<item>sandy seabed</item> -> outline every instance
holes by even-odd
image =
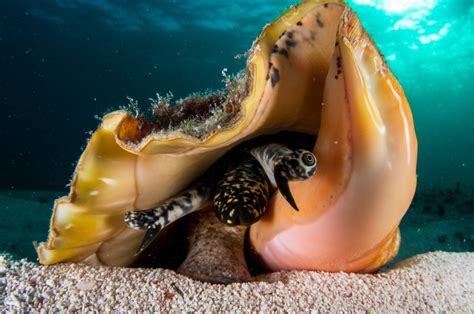
[[[253,282],[239,283],[225,285],[199,282],[178,274],[172,270],[93,267],[77,264],[63,264],[47,267],[19,258],[26,257],[30,260],[35,260],[36,256],[32,242],[46,239],[51,212],[52,201],[63,192],[45,191],[0,191],[0,209],[5,219],[0,219],[0,253],[0,281],[0,312],[11,311],[50,311],[54,312],[77,311],[130,311],[141,312],[224,311],[299,312],[312,310],[325,312],[348,311],[399,312],[439,312],[474,313],[474,218],[472,189],[455,186],[451,188],[427,193],[418,192],[410,209],[400,225],[402,240],[400,252],[395,261],[389,264],[389,269],[376,275],[365,275],[300,271],[274,273],[256,278]],[[463,253],[438,252],[414,255],[435,250],[458,251]]]
[[[112,267],[94,267],[78,264],[61,264],[53,266],[44,266],[24,260],[16,260],[4,255],[0,256],[0,311],[134,311],[138,312],[147,311],[281,311],[289,312],[320,311],[435,312],[474,313],[474,253],[459,253],[433,252],[418,255],[401,262],[391,269],[375,275],[302,271],[279,272],[261,276],[250,282],[224,285],[199,282],[165,269],[122,268]]]

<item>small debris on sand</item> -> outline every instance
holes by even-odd
[[[415,256],[401,262],[391,269],[379,274],[356,274],[307,271],[294,271],[274,273],[258,277],[252,282],[225,284],[203,283],[165,269],[122,268],[116,267],[94,267],[82,264],[60,264],[52,266],[44,266],[24,260],[17,261],[5,255],[0,255],[0,312],[33,311],[63,312],[68,311],[136,311],[140,312],[197,311],[286,311],[290,312],[315,311],[440,312],[474,312],[474,253],[458,253],[434,252]]]

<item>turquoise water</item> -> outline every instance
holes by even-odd
[[[459,181],[473,186],[474,181],[474,126],[472,101],[474,94],[472,81],[474,60],[473,56],[474,42],[471,33],[473,28],[474,6],[471,1],[379,1],[353,0],[354,8],[382,51],[395,74],[401,83],[410,102],[414,116],[416,129],[419,140],[419,158],[418,171],[419,187],[444,186]]]
[[[234,56],[245,53],[265,23],[269,23],[295,1],[270,0],[258,4],[249,0],[224,1],[216,0],[134,1],[90,0],[5,0],[0,3],[0,135],[5,142],[0,165],[0,187],[10,196],[2,198],[3,209],[8,213],[21,210],[26,203],[9,201],[11,195],[27,201],[40,201],[43,210],[25,217],[20,223],[14,219],[2,222],[3,242],[0,247],[23,256],[33,256],[30,241],[45,239],[52,198],[24,191],[53,190],[63,194],[90,131],[95,129],[98,122],[94,117],[126,103],[128,95],[146,104],[148,98],[171,91],[179,98],[195,91],[222,88],[222,68],[233,74],[244,67],[244,60],[235,60]],[[419,142],[418,191],[413,213],[402,225],[414,238],[425,229],[433,244],[406,251],[405,255],[437,248],[449,250],[473,250],[474,233],[472,227],[474,172],[473,42],[474,5],[468,0],[348,0],[378,45],[404,88],[412,108]],[[14,237],[11,233],[19,228],[30,230],[29,234]],[[443,233],[435,233],[435,227],[447,230]],[[11,236],[18,241],[12,249]],[[459,231],[454,225],[463,226]]]
[[[2,157],[0,187],[63,189],[84,142],[84,133],[96,128],[97,122],[93,117],[127,102],[126,95],[148,104],[147,98],[172,91],[178,98],[199,90],[222,88],[221,70],[226,67],[232,73],[244,67],[244,60],[234,60],[234,56],[246,52],[264,24],[271,21],[295,1],[266,1],[257,5],[247,0],[228,2],[208,0],[202,1],[153,1],[71,0],[19,1],[8,0],[0,2],[0,79],[2,135],[10,149]],[[472,37],[474,6],[471,1],[435,0],[354,0],[349,2],[375,40],[403,86],[412,106],[419,140],[419,188],[452,185],[459,181],[472,187],[474,183],[474,134],[472,98],[473,41]],[[42,139],[40,144],[30,140],[36,136]]]

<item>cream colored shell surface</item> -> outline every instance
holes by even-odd
[[[250,230],[252,245],[263,261],[273,269],[307,268],[312,269],[367,271],[378,268],[390,259],[398,247],[398,223],[406,210],[413,195],[416,179],[416,140],[411,113],[403,92],[354,14],[342,1],[307,0],[290,9],[274,22],[266,26],[249,51],[247,67],[250,90],[242,105],[242,118],[233,125],[217,130],[204,140],[198,140],[178,131],[164,135],[156,133],[150,134],[137,143],[122,142],[117,135],[125,118],[130,119],[123,110],[107,114],[92,136],[76,167],[69,196],[55,202],[48,241],[38,247],[39,262],[46,264],[68,261],[82,261],[98,264],[126,266],[134,261],[134,253],[143,238],[143,232],[128,229],[123,221],[124,211],[150,208],[177,193],[202,174],[211,165],[231,148],[248,139],[284,130],[318,134],[315,150],[320,166],[314,180],[290,185],[303,209],[300,213],[290,211],[278,193],[272,198],[269,214]],[[377,209],[395,190],[400,196],[391,201],[392,205]],[[355,248],[344,257],[341,252],[349,243]],[[346,227],[352,232],[335,232],[329,228]],[[325,260],[314,257],[314,251],[325,255]],[[319,241],[328,241],[319,247],[309,245]],[[362,188],[365,183],[374,189],[373,193]],[[363,210],[347,204],[362,205]],[[334,244],[337,250],[327,249]]]

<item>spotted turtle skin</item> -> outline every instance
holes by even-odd
[[[263,216],[272,191],[272,187],[269,179],[257,159],[247,153],[247,156],[236,165],[232,166],[227,169],[218,183],[214,195],[214,211],[219,220],[231,226],[239,225],[248,226],[259,220]]]
[[[313,176],[316,170],[317,166],[316,158],[312,152],[302,149],[293,150],[281,144],[273,143],[251,149],[249,153],[257,159],[265,171],[274,189],[278,188],[282,195],[297,212],[298,208],[289,188],[288,181],[305,180]]]
[[[164,202],[157,207],[141,211],[127,211],[124,220],[131,229],[148,230],[137,253],[145,249],[165,226],[188,214],[213,204],[213,209],[218,219],[224,223],[231,226],[241,225],[248,226],[256,222],[264,215],[269,200],[273,191],[278,188],[293,207],[298,210],[288,186],[288,180],[305,180],[312,176],[316,169],[316,158],[311,152],[304,150],[292,150],[283,145],[273,143],[231,153],[223,157],[215,164],[196,182],[187,189]]]

